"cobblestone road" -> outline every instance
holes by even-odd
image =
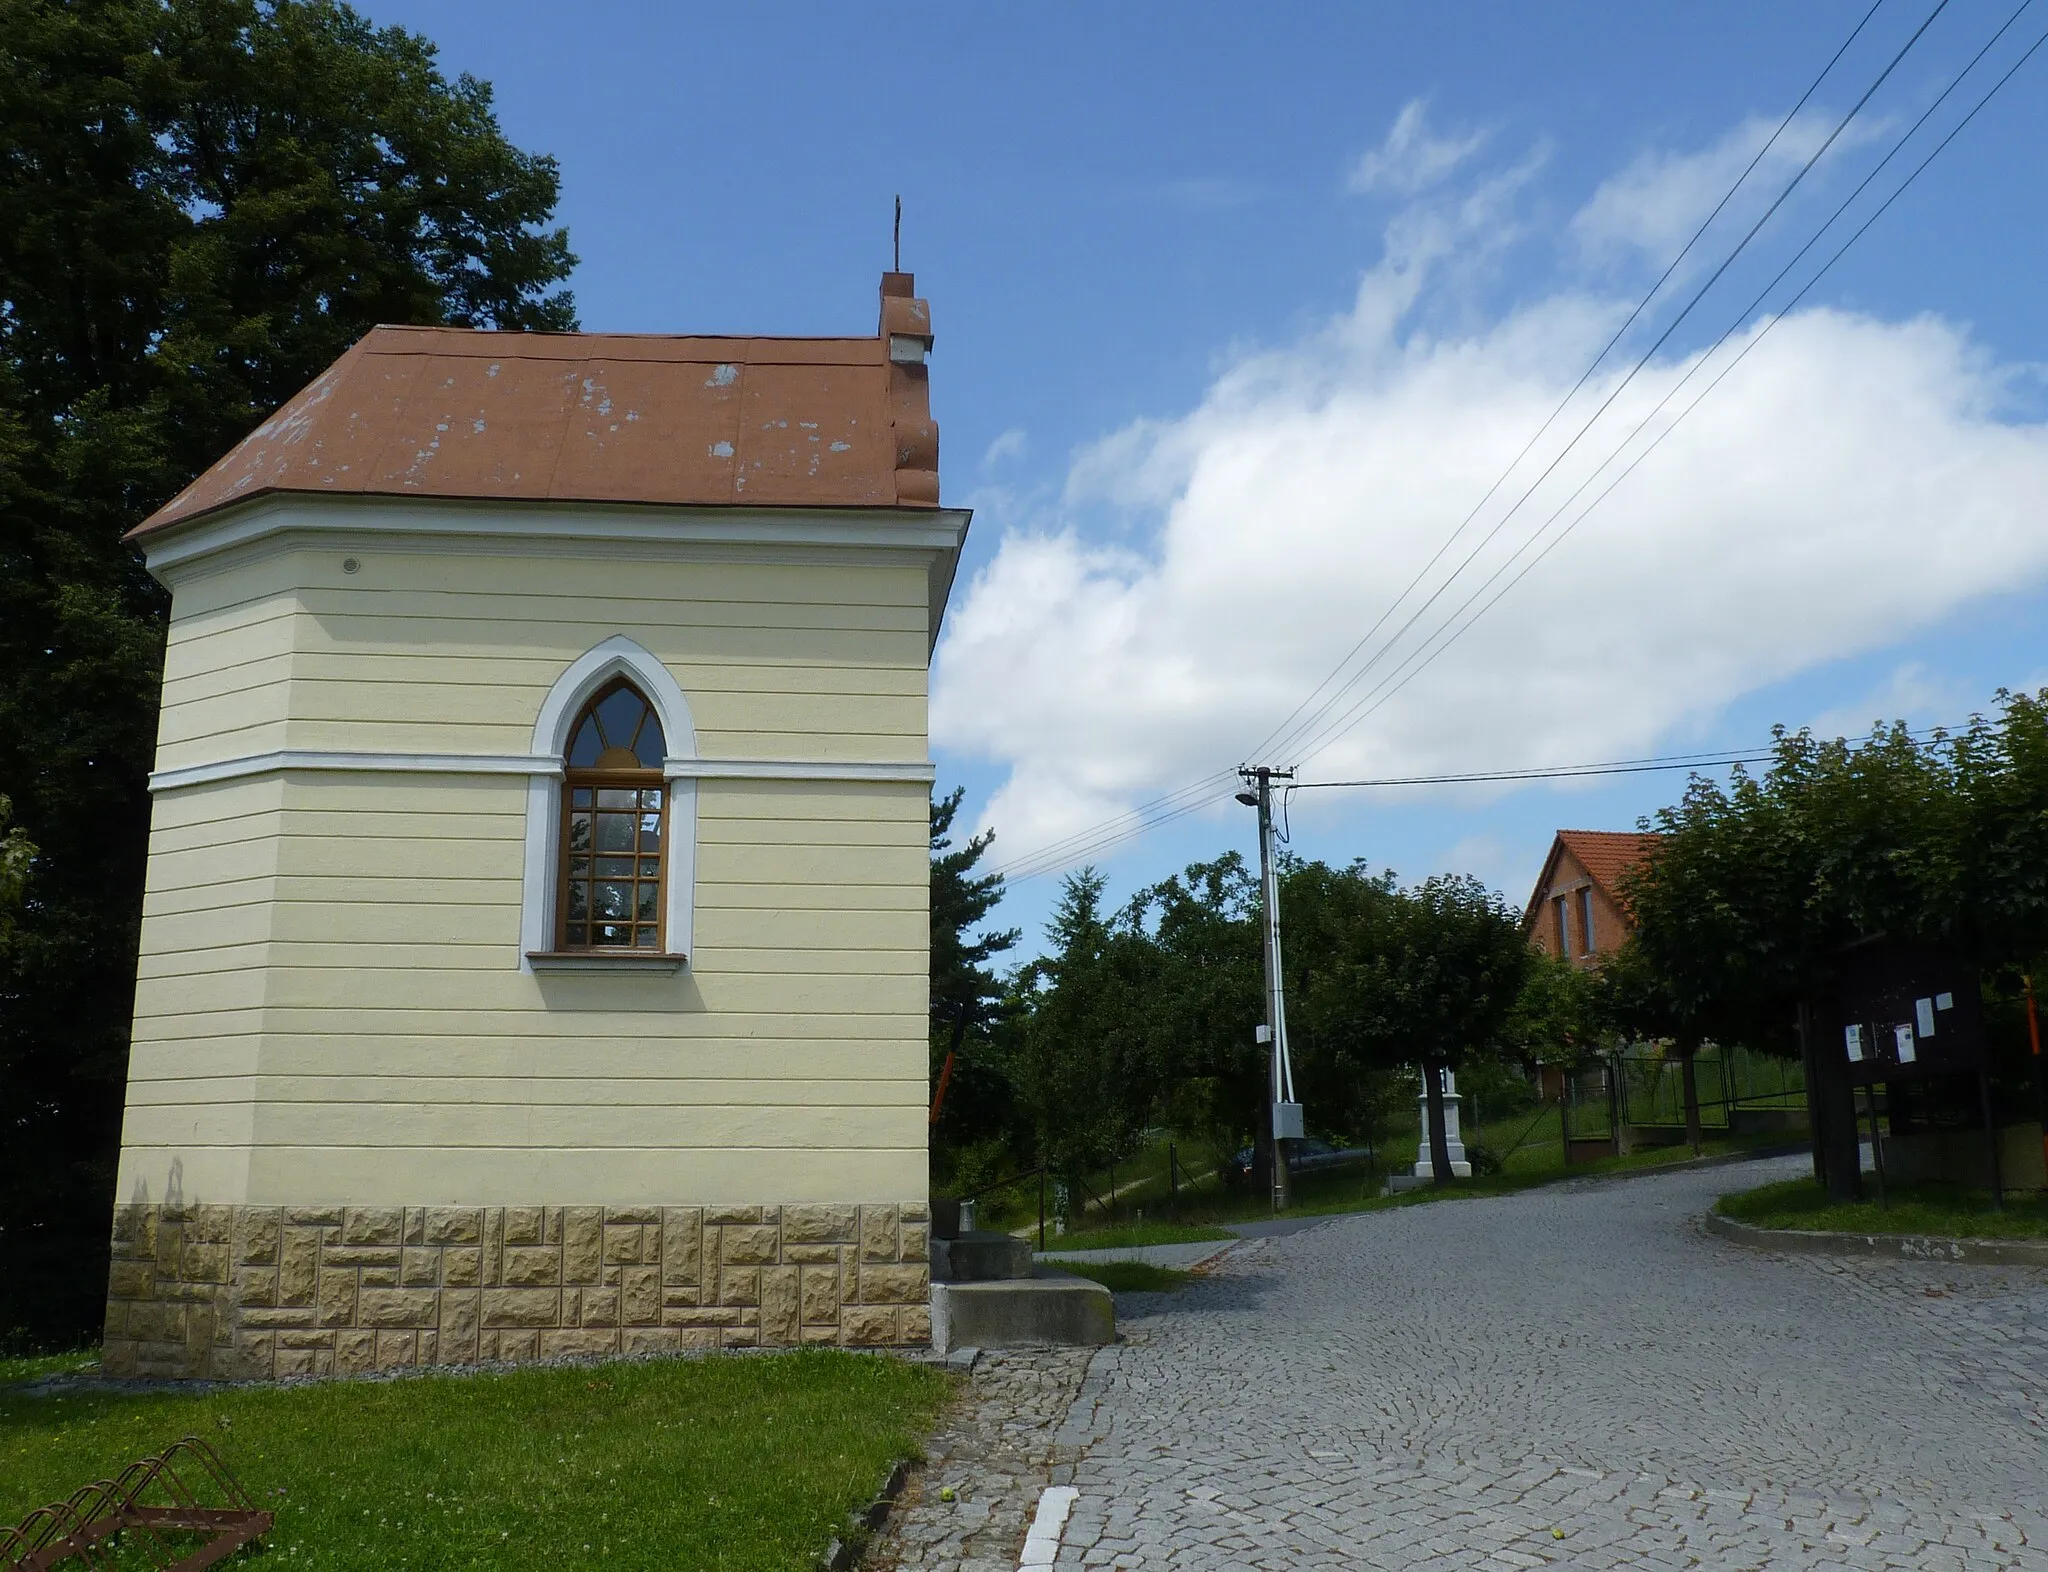
[[[1717,1193],[1800,1171],[1786,1160],[1373,1214],[1239,1248],[1157,1314],[1127,1298],[1124,1343],[1098,1354],[1051,1448],[1049,1476],[1080,1487],[1058,1564],[1144,1568],[1675,1568],[2048,1569],[2048,1273],[1765,1255],[1706,1236],[1695,1220]]]

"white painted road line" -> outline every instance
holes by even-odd
[[[1052,1565],[1056,1558],[1063,1529],[1078,1493],[1073,1486],[1049,1486],[1042,1493],[1021,1554],[1020,1569]]]

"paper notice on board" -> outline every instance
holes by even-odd
[[[1863,1028],[1859,1025],[1850,1025],[1845,1028],[1845,1044],[1849,1061],[1853,1063],[1863,1062],[1864,1056]]]
[[[1895,1041],[1897,1062],[1903,1065],[1914,1063],[1917,1057],[1916,1041],[1913,1027],[1908,1024],[1901,1024],[1895,1027]]]
[[[1937,1011],[1947,1011],[1954,1007],[1953,993],[1944,992],[1936,995],[1934,1001]]]
[[[1935,1000],[1929,997],[1916,1000],[1915,1005],[1917,1032],[1920,1037],[1935,1035]]]

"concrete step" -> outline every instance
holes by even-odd
[[[1115,1341],[1114,1299],[1107,1288],[1091,1280],[1040,1268],[1036,1276],[1019,1280],[935,1283],[932,1288],[933,1347],[939,1353],[962,1347],[1001,1348],[1040,1346],[1101,1346]]]
[[[1029,1279],[1034,1269],[1030,1241],[999,1232],[975,1231],[953,1238],[935,1238],[929,1243],[932,1281],[965,1283]]]

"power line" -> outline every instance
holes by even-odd
[[[1518,549],[1499,565],[1400,666],[1347,712],[1338,725],[1315,737],[1301,759],[1312,757],[1379,709],[1440,656],[1540,563],[1693,412],[1803,298],[2048,40],[2046,32],[2031,45],[1812,276],[1676,417],[1516,574],[1433,650],[1429,648],[1526,552],[1538,542],[1570,503],[1621,453],[1731,336],[1763,297],[1761,293],[1625,440]],[[2024,0],[2016,11],[1798,253],[1765,288],[1766,295],[1824,234],[2033,2]]]
[[[1867,11],[1710,212],[1549,415],[1463,519],[1445,538],[1430,558],[1324,679],[1250,752],[1262,756],[1296,719],[1343,671],[1469,527],[1568,406],[1659,293],[1801,111],[1885,1],[1874,0]]]
[[[1938,0],[1933,9],[1739,241],[1547,465],[1441,583],[1350,678],[1342,684],[1305,720],[1280,737],[1273,748],[1283,752],[1296,745],[1346,694],[1354,689],[1495,539],[1663,347],[1869,101],[1950,2]]]

